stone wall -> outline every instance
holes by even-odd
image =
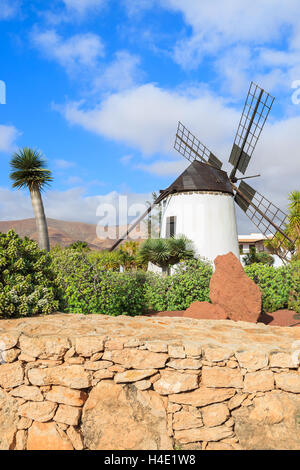
[[[297,361],[300,329],[275,327],[223,320],[198,320],[178,318],[117,317],[70,315],[56,315],[47,317],[0,321],[0,349],[3,353],[0,368],[0,449],[77,449],[143,450],[164,449],[300,449],[300,376]]]

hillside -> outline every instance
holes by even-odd
[[[117,227],[109,227],[106,229],[102,226],[98,227],[98,233],[100,228],[102,233],[106,233],[107,235],[99,238],[96,231],[97,225],[80,222],[71,222],[48,218],[47,221],[51,247],[58,245],[65,247],[78,240],[86,241],[91,249],[96,250],[110,248],[117,237],[116,234],[125,232],[127,227],[123,226]],[[23,238],[26,236],[37,241],[37,235],[35,222],[34,218],[27,219],[4,221],[0,221],[0,232],[6,232],[11,228]],[[132,232],[138,236],[139,239],[146,238],[146,226],[141,226],[139,232],[138,228]]]

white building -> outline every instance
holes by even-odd
[[[249,235],[239,235],[238,237],[240,257],[241,262],[243,262],[243,257],[250,252],[252,248],[255,248],[256,252],[264,252],[269,253],[269,250],[264,246],[264,242],[269,238],[269,239],[273,237],[273,235],[266,236],[260,233],[252,233]],[[274,267],[279,267],[283,265],[282,260],[276,255],[272,255],[274,259]]]
[[[226,172],[196,160],[168,187],[168,193],[163,200],[163,211],[161,229],[161,236],[165,238],[182,234],[192,241],[197,254],[212,261],[219,255],[226,254],[231,251],[238,257],[239,253],[234,197],[231,185]]]

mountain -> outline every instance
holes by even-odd
[[[80,222],[73,222],[47,218],[48,228],[51,247],[58,245],[65,247],[78,240],[86,241],[91,249],[98,250],[110,248],[116,239],[127,230],[128,226],[111,227],[98,226],[95,224],[91,224]],[[37,241],[37,234],[35,221],[34,217],[29,219],[4,221],[0,221],[0,232],[6,232],[12,228],[22,239],[26,236]],[[147,238],[146,224],[144,223],[133,230],[134,239],[141,240]]]

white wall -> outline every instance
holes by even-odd
[[[199,256],[207,258],[212,261],[219,255],[226,254],[231,251],[239,258],[239,252],[234,201],[232,195],[224,193],[194,192],[196,193],[182,193],[171,195],[166,202],[162,220],[162,229],[161,236],[166,237],[166,223],[167,217],[176,216],[176,235],[183,234],[193,241],[196,251]]]

